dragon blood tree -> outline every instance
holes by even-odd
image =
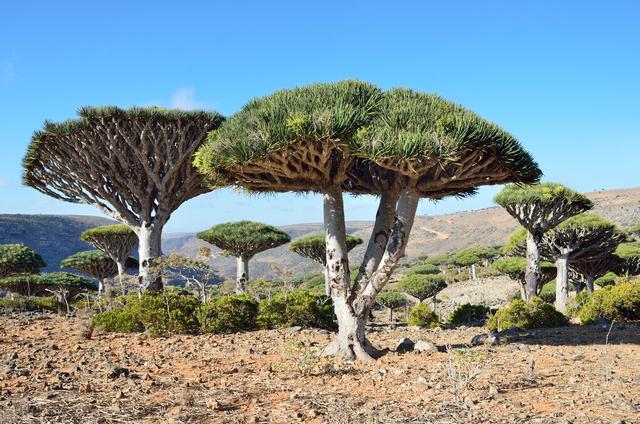
[[[94,278],[98,281],[98,290],[101,295],[106,293],[109,297],[111,292],[106,281],[118,275],[118,267],[115,261],[107,254],[99,250],[91,250],[78,252],[64,259],[60,263],[60,267],[73,269],[88,275]]]
[[[525,275],[526,285],[526,301],[537,295],[536,291],[539,285],[538,281],[540,277],[540,244],[545,233],[567,219],[577,214],[590,210],[593,206],[592,202],[585,196],[557,183],[548,182],[531,186],[509,185],[496,195],[494,201],[501,206],[527,230],[526,239],[526,256],[527,266]]]
[[[615,272],[619,270],[622,264],[621,258],[610,252],[594,257],[588,257],[576,260],[569,263],[569,276],[578,281],[578,284],[574,283],[578,292],[582,290],[583,284],[589,294],[594,292],[594,282],[605,275],[610,272]]]
[[[325,278],[325,294],[330,297],[330,291],[329,282],[326,264],[325,236],[321,234],[300,238],[293,241],[290,246],[291,251],[301,256],[312,260],[322,265],[324,270]],[[346,238],[346,245],[347,251],[350,251],[358,245],[362,244],[363,242],[361,238],[355,236],[347,235]]]
[[[621,274],[632,275],[640,275],[640,242],[631,242],[629,243],[623,243],[618,246],[615,251],[615,255],[621,259],[619,270]]]
[[[125,291],[123,279],[127,263],[130,258],[131,252],[138,240],[134,231],[126,225],[121,224],[110,225],[97,227],[87,230],[80,235],[81,239],[89,243],[112,259],[117,264],[117,271],[121,288]]]
[[[212,227],[208,230],[198,233],[196,237],[223,250],[223,255],[231,255],[237,258],[236,284],[235,293],[244,293],[245,285],[249,278],[249,260],[258,253],[280,246],[289,242],[290,238],[286,233],[270,225],[249,221],[241,221],[221,224]]]
[[[211,133],[208,143],[197,153],[196,164],[207,175],[257,192],[319,192],[323,197],[327,273],[339,329],[336,339],[324,349],[324,354],[350,359],[357,358],[369,360],[378,352],[365,337],[365,325],[376,296],[385,286],[404,252],[420,197],[439,199],[449,195],[470,195],[478,185],[513,182],[534,184],[541,175],[537,165],[512,136],[469,111],[436,96],[399,88],[383,93],[375,86],[357,81],[345,81],[336,83],[311,85],[277,92],[270,96],[253,100],[219,129]],[[380,201],[373,230],[354,284],[350,284],[342,192],[377,195]]]
[[[41,256],[31,249],[22,244],[0,244],[0,278],[13,274],[29,274],[38,273],[41,268],[47,267]]]
[[[35,132],[23,162],[25,184],[57,199],[96,206],[105,214],[130,227],[139,238],[139,276],[143,290],[162,291],[162,279],[150,272],[153,259],[161,255],[161,236],[163,227],[175,210],[187,200],[211,190],[203,184],[203,177],[192,167],[192,156],[205,140],[208,132],[218,127],[223,120],[222,116],[214,112],[167,110],[152,108],[85,107],[80,109],[78,118],[60,123],[45,122],[43,129]]]
[[[526,299],[526,282],[525,278],[526,270],[526,259],[523,257],[514,256],[499,259],[493,262],[492,267],[502,274],[506,275],[520,284],[521,288],[520,292],[523,299]],[[536,289],[536,295],[539,294],[542,286],[556,277],[556,268],[554,264],[546,261],[541,261],[539,265],[539,274],[538,285]]]
[[[568,297],[568,276],[570,263],[597,257],[614,252],[617,246],[625,240],[625,236],[618,230],[614,224],[592,213],[582,213],[563,222],[552,230],[546,233],[542,241],[543,249],[543,255],[555,258],[557,270],[555,307],[562,312],[566,309]]]

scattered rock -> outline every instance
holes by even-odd
[[[298,332],[299,332],[303,329],[302,328],[301,326],[293,326],[283,329],[282,331],[287,334],[292,334]]]
[[[413,350],[419,353],[428,352],[437,352],[438,348],[436,344],[431,341],[427,340],[418,340],[414,345]]]
[[[405,353],[413,350],[415,345],[415,343],[410,339],[405,337],[400,340],[397,344],[395,350],[398,353]]]
[[[497,335],[490,333],[491,334],[484,333],[473,336],[470,343],[472,346],[485,345],[495,345],[498,343],[498,339]]]
[[[498,394],[498,389],[494,386],[491,385],[489,388],[489,394],[492,396],[494,396]]]
[[[114,367],[107,377],[110,379],[115,379],[121,376],[128,377],[130,372],[128,368],[120,367]]]

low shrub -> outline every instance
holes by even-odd
[[[19,295],[15,295],[13,296],[7,296],[0,298],[0,310],[8,311],[48,311],[53,312],[66,311],[66,306],[62,303],[57,301],[54,296],[44,297],[31,297]]]
[[[406,275],[425,274],[437,274],[441,273],[440,269],[438,266],[430,264],[420,264],[412,266],[408,269]]]
[[[590,293],[584,290],[576,294],[576,297],[570,300],[565,311],[565,314],[570,317],[575,317],[578,313],[589,301],[591,296]]]
[[[219,297],[201,305],[197,311],[196,315],[201,333],[216,333],[231,332],[255,329],[258,315],[258,301],[248,294],[238,294],[236,295],[227,295]]]
[[[333,306],[331,299],[323,295],[303,290],[298,290],[287,294],[283,293],[274,296],[270,299],[266,299],[260,302],[259,308],[260,310],[257,320],[258,327],[264,329],[297,326],[330,329],[335,329]]]
[[[547,327],[554,327],[566,324],[567,318],[561,313],[555,309],[553,305],[545,302],[539,297],[534,297],[528,303],[521,300],[515,300],[508,306],[497,311],[488,321],[487,326],[490,330],[495,330],[500,331],[514,327],[522,329],[529,329]]]
[[[201,303],[194,296],[178,291],[166,291],[161,293],[145,294],[140,298],[135,295],[130,295],[117,298],[123,305],[105,312],[97,314],[92,318],[94,326],[105,331],[126,333],[135,332],[145,332],[152,336],[158,336],[170,334],[192,334],[197,332],[196,311]]]
[[[426,303],[420,303],[412,309],[410,315],[408,319],[408,324],[411,326],[417,326],[423,328],[431,328],[438,327],[440,324],[437,316]]]
[[[598,278],[593,282],[600,287],[604,287],[612,285],[614,285],[617,281],[619,277],[615,273],[611,272],[609,272],[604,275]]]
[[[578,316],[583,324],[588,324],[598,317],[602,317],[611,320],[635,320],[640,319],[640,282],[628,282],[612,286],[604,287],[603,289],[595,291],[588,301],[578,312]]]
[[[474,322],[481,322],[483,323],[487,321],[490,308],[483,305],[475,305],[467,303],[457,307],[448,318],[448,322],[455,325],[464,324],[468,324]]]

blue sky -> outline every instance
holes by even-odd
[[[21,160],[32,133],[47,119],[55,121],[73,117],[79,105],[160,105],[169,107],[214,109],[229,116],[253,97],[268,94],[276,89],[314,82],[355,78],[370,81],[384,88],[404,86],[441,95],[462,104],[513,133],[535,157],[548,180],[561,182],[581,191],[639,186],[640,122],[640,1],[493,1],[442,2],[323,1],[149,2],[5,2],[0,13],[0,194],[0,213],[100,214],[93,207],[60,202],[21,185]],[[227,189],[198,197],[180,207],[167,226],[168,231],[196,231],[228,220],[251,219],[276,224],[320,222],[323,216],[318,196],[279,195],[250,198]],[[498,187],[487,187],[473,199],[421,203],[419,214],[437,214],[491,206]],[[377,202],[368,196],[346,199],[347,219],[373,219]]]

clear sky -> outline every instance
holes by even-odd
[[[59,202],[21,185],[21,160],[32,134],[46,119],[56,121],[72,117],[80,105],[159,105],[167,107],[214,109],[228,116],[253,97],[267,94],[277,89],[315,82],[355,78],[369,81],[385,88],[404,86],[441,95],[462,104],[513,133],[537,159],[548,180],[561,182],[581,191],[640,186],[640,2],[636,1],[368,1],[237,1],[217,2],[163,1],[55,2],[10,1],[2,4],[0,20],[0,213],[100,214],[93,207]],[[168,231],[196,231],[229,220],[250,219],[278,225],[322,221],[321,202],[317,196],[282,195],[250,198],[224,189],[189,201],[176,212],[167,226]],[[498,187],[487,187],[472,199],[421,203],[419,214],[437,214],[491,206]],[[377,201],[366,196],[346,200],[347,219],[373,219]]]

